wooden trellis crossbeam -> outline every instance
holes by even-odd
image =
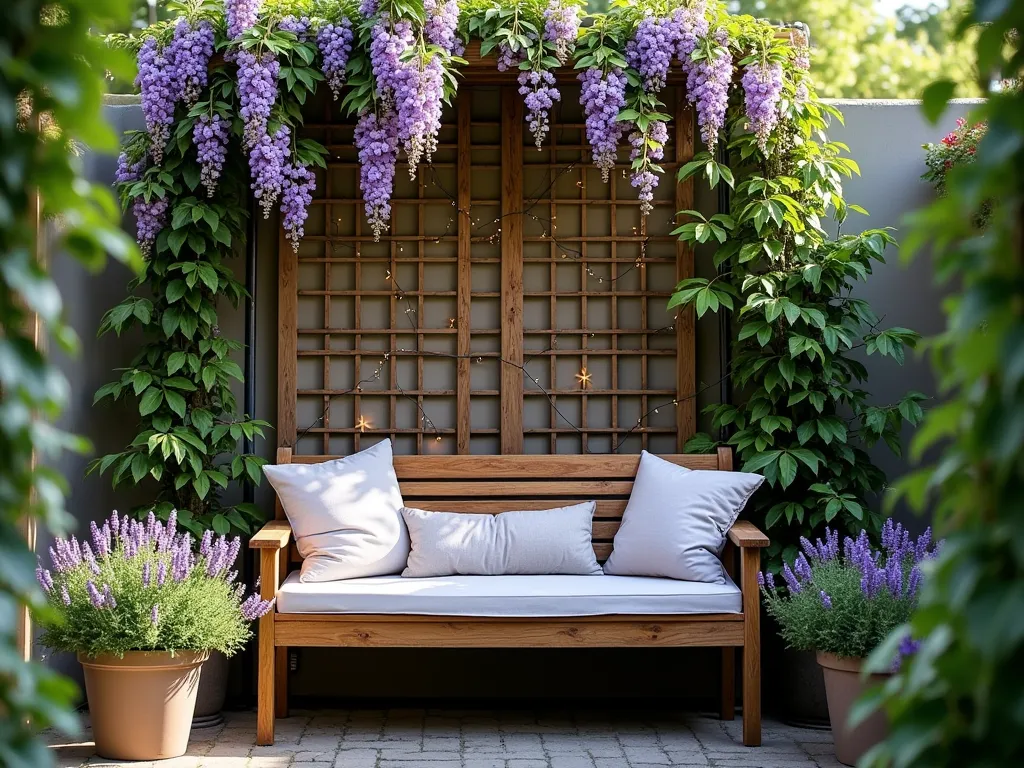
[[[664,307],[676,280],[693,275],[693,256],[671,233],[675,211],[694,206],[692,184],[675,182],[675,170],[694,156],[693,114],[680,87],[663,92],[675,118],[651,215],[642,220],[635,190],[629,185],[627,147],[606,184],[591,163],[576,85],[566,84],[545,143],[539,152],[525,127],[523,101],[514,86],[478,84],[471,60],[470,76],[445,116],[432,166],[421,166],[413,181],[404,162],[397,167],[390,228],[375,243],[362,211],[351,125],[329,104],[321,123],[307,122],[307,134],[330,148],[327,172],[321,175],[298,254],[281,238],[279,293],[279,444],[302,454],[348,454],[387,434],[395,439],[397,453],[538,453],[677,452],[696,427],[694,322],[690,311],[674,316]]]

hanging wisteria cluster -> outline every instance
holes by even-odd
[[[585,26],[582,0],[363,0],[358,4],[328,0],[224,0],[222,13],[211,12],[208,0],[196,0],[198,10],[140,41],[138,82],[149,140],[144,150],[124,157],[118,181],[131,184],[143,178],[148,168],[159,167],[182,108],[193,117],[192,138],[206,196],[213,198],[228,158],[233,133],[240,124],[239,146],[248,166],[252,192],[266,217],[278,207],[288,236],[297,248],[316,183],[312,165],[319,162],[324,148],[299,138],[302,105],[321,80],[356,122],[354,138],[360,165],[360,185],[369,227],[377,239],[389,228],[394,175],[403,156],[412,179],[435,152],[442,111],[456,90],[458,65],[469,41],[479,40],[481,56],[493,55],[498,71],[517,70],[516,83],[524,101],[526,124],[535,145],[541,149],[551,128],[552,111],[561,100],[557,69],[576,66],[592,160],[606,182],[628,148],[629,174],[645,215],[649,213],[659,179],[670,117],[658,98],[676,72],[696,113],[701,139],[711,151],[724,131],[732,93],[744,117],[742,127],[756,135],[759,150],[767,155],[788,94],[797,103],[807,98],[807,47],[778,40],[766,23],[728,15],[719,0],[645,0],[613,3],[607,14],[593,15]],[[168,208],[163,195],[133,196],[132,206],[139,223],[139,241],[148,252],[166,221]],[[208,93],[207,84],[215,43],[236,77],[232,93]]]

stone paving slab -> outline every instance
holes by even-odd
[[[151,763],[128,763],[105,760],[95,755],[88,728],[75,741],[47,734],[59,768],[443,768],[840,768],[833,753],[830,732],[800,729],[769,720],[763,723],[763,746],[753,749],[742,745],[742,719],[726,722],[692,713],[588,711],[475,711],[394,709],[296,711],[287,719],[278,720],[275,745],[255,747],[255,712],[230,712],[223,726],[194,733],[185,757]]]

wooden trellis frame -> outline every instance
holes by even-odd
[[[356,415],[374,405],[384,410],[365,436],[387,434],[404,441],[399,453],[499,453],[545,452],[678,451],[696,428],[694,318],[689,310],[671,321],[672,331],[650,327],[649,314],[663,309],[673,281],[693,275],[693,257],[687,246],[668,234],[675,211],[693,207],[692,182],[675,183],[675,169],[693,157],[693,115],[679,86],[665,93],[674,116],[656,211],[646,220],[658,230],[622,233],[623,216],[639,215],[635,192],[615,178],[599,192],[587,188],[592,170],[581,121],[554,124],[542,152],[536,153],[524,124],[522,96],[489,68],[474,63],[473,56],[454,108],[448,111],[434,165],[453,201],[436,194],[428,168],[421,167],[415,194],[395,195],[392,232],[374,246],[361,211],[350,130],[331,103],[322,123],[309,123],[306,131],[331,149],[328,173],[318,189],[309,225],[298,256],[282,236],[279,254],[279,444],[300,452],[334,456],[367,447]],[[577,161],[581,182],[576,200],[554,186],[540,195],[523,183],[528,174],[549,173]],[[642,241],[648,250],[631,291],[592,284],[587,267],[611,276],[626,267]],[[566,360],[605,366],[609,378],[594,389],[567,384]],[[536,233],[536,215],[575,217],[580,231],[552,240]],[[578,416],[571,425],[553,408],[542,426],[527,411],[547,398]],[[579,328],[559,323],[556,301],[573,299],[579,303]],[[436,367],[442,361],[450,368],[451,386],[427,387],[424,364]],[[524,271],[548,266],[548,289],[524,291]],[[474,112],[475,93],[497,98],[501,114],[483,118]],[[479,206],[497,213],[501,237],[472,221]],[[526,305],[547,300],[547,328],[525,320]],[[425,309],[451,305],[449,328],[424,322]],[[649,371],[655,360],[675,363],[671,381],[654,383]],[[588,323],[588,303],[611,307],[607,323],[596,329]],[[412,276],[413,287],[380,286],[378,271]],[[649,410],[678,398],[674,418],[646,422]],[[617,320],[627,300],[640,306],[640,323],[624,325]],[[367,309],[387,301],[387,322],[367,325]],[[430,289],[425,282],[436,270],[452,276],[444,290]],[[481,326],[475,307],[499,304],[496,318]],[[580,274],[574,291],[559,284],[567,263]],[[480,402],[495,407],[498,421],[478,425]],[[639,385],[620,383],[619,368],[635,369],[639,359]],[[438,233],[437,205],[451,206],[450,225]],[[607,215],[605,234],[587,234],[587,222]],[[498,290],[473,286],[481,276],[500,276]],[[415,211],[415,232],[400,230],[409,206]],[[599,406],[609,411],[603,424],[593,424],[589,413]],[[475,381],[475,369],[486,367],[493,377],[483,385]],[[500,174],[500,183],[479,192],[486,174]],[[564,340],[565,348],[528,349],[543,336],[551,347]],[[381,365],[380,379],[349,390]],[[331,234],[334,219],[347,221],[345,234]],[[547,386],[537,387],[522,371],[523,364]],[[345,190],[332,182],[335,173],[345,173]],[[629,167],[624,149],[616,175]],[[405,322],[406,307],[415,315],[415,327]],[[312,360],[321,364],[312,375],[304,366]],[[576,98],[570,79],[563,99]],[[663,270],[658,278],[646,278],[652,267]],[[534,215],[523,215],[525,196]],[[566,259],[566,246],[581,253]],[[446,350],[431,356],[429,347]]]

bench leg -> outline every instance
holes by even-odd
[[[743,706],[743,741],[746,746],[759,746],[761,742],[761,690],[760,647],[760,596],[756,579],[760,564],[759,550],[755,548],[744,548],[742,552],[741,573],[744,621],[743,674],[742,702]]]
[[[258,679],[257,702],[257,724],[256,743],[261,746],[272,745],[274,741],[275,689],[276,676],[275,629],[276,610],[272,609],[258,620]],[[261,553],[261,598],[269,599],[277,595],[279,550],[263,549]]]
[[[733,646],[721,649],[721,656],[722,660],[721,673],[720,719],[725,720],[733,720],[735,716],[735,666],[736,650]]]
[[[257,744],[262,746],[274,744],[275,690],[275,650],[273,644],[273,611],[260,619],[258,677],[257,722]]]
[[[275,717],[280,718],[285,718],[289,716],[288,707],[288,647],[276,647],[275,652]]]

